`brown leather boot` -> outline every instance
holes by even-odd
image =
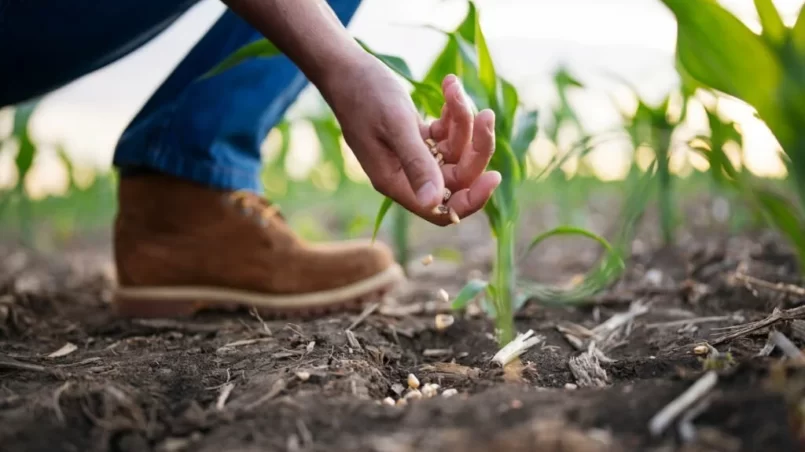
[[[119,287],[113,299],[118,311],[125,316],[148,317],[168,317],[190,315],[203,309],[257,308],[260,315],[272,317],[320,315],[334,311],[360,309],[361,304],[378,298],[403,278],[401,267],[396,264],[390,249],[378,242],[353,241],[328,244],[307,244],[294,234],[274,207],[256,194],[216,190],[158,173],[120,178],[119,207],[115,225],[114,248]]]

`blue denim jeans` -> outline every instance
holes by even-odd
[[[199,81],[201,76],[238,48],[264,37],[232,11],[227,10],[185,57],[147,102],[124,131],[116,147],[113,162],[123,173],[144,169],[158,171],[221,189],[262,191],[259,174],[261,164],[260,145],[271,129],[277,124],[308,82],[299,69],[284,56],[249,61],[215,77]],[[0,0],[0,106],[12,105],[47,93],[123,57],[158,35],[199,0],[48,0],[42,1]],[[330,5],[342,23],[348,24],[360,4],[360,0],[329,0]]]

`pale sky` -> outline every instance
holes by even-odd
[[[499,71],[519,88],[527,104],[547,109],[553,100],[549,77],[559,62],[566,62],[589,88],[572,98],[586,123],[591,129],[604,130],[616,125],[617,115],[611,101],[614,85],[600,74],[605,70],[630,79],[649,100],[658,100],[678,82],[672,64],[675,30],[673,17],[658,0],[477,0],[483,26]],[[43,141],[63,143],[79,162],[101,166],[109,166],[116,140],[128,122],[180,59],[225,9],[219,0],[203,0],[163,34],[134,53],[49,95],[44,101],[32,122],[34,134]],[[432,31],[415,27],[426,24],[446,28],[453,28],[465,14],[466,2],[459,0],[365,0],[350,26],[350,31],[378,51],[404,57],[416,73],[422,73],[442,44],[442,37]],[[734,108],[728,113],[743,124],[747,135],[747,145],[761,168],[776,145],[764,126],[753,119],[746,109]],[[756,21],[752,0],[721,0],[744,20]],[[794,21],[803,0],[774,0],[788,22]],[[0,158],[0,178],[8,170],[9,160]],[[775,163],[769,163],[764,171],[774,171]],[[305,108],[303,99],[295,110]],[[602,161],[611,159],[599,152]]]

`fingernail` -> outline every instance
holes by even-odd
[[[417,192],[417,199],[420,204],[425,207],[437,202],[437,198],[441,199],[441,196],[438,192],[434,183],[429,181],[422,185]]]

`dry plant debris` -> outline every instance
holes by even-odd
[[[654,436],[659,436],[669,427],[671,423],[700,400],[714,388],[718,381],[718,374],[714,371],[708,371],[688,389],[657,413],[649,422],[649,431]]]
[[[568,364],[579,386],[584,387],[606,387],[609,383],[609,378],[605,370],[601,367],[599,357],[601,354],[596,350],[595,342],[591,342],[587,351],[570,358]]]
[[[805,306],[800,306],[786,310],[782,310],[778,308],[774,309],[771,315],[761,320],[731,327],[722,329],[736,330],[719,337],[712,341],[712,345],[717,345],[744,336],[753,332],[770,326],[780,321],[800,319],[805,317]]]

